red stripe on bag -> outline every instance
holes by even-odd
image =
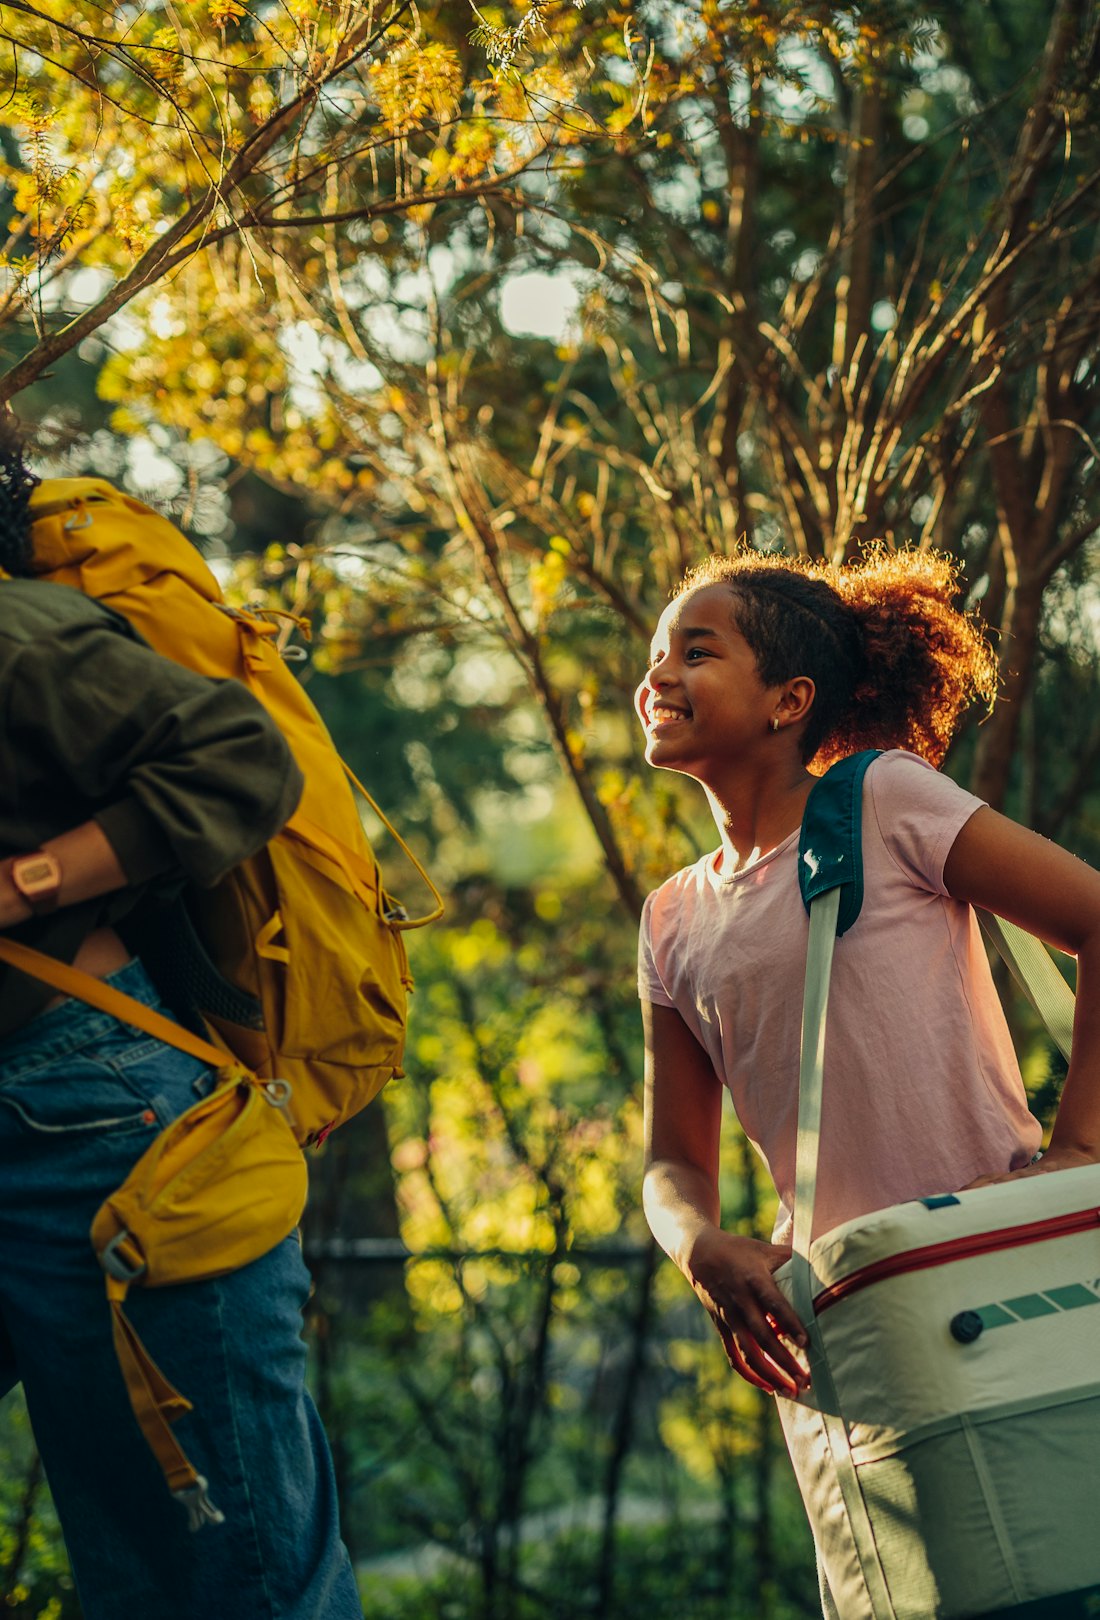
[[[1021,1246],[1060,1236],[1086,1231],[1100,1223],[1100,1208],[1091,1208],[998,1230],[945,1241],[871,1263],[824,1289],[813,1302],[815,1315],[868,1286],[891,1277],[993,1252],[999,1249]]]

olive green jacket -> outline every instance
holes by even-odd
[[[208,888],[267,842],[296,808],[303,782],[285,741],[256,699],[234,680],[210,681],[155,653],[122,617],[70,587],[34,580],[0,579],[0,859],[38,848],[41,843],[92,818],[100,825],[130,882],[127,889],[26,922],[10,935],[68,962],[94,927],[117,925],[135,910],[171,900],[189,883]],[[42,1007],[53,992],[11,970],[0,968],[0,1040]]]

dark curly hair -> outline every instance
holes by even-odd
[[[24,459],[25,445],[23,435],[15,418],[7,408],[0,407],[0,568],[14,577],[29,577],[33,575],[29,502],[30,494],[40,481],[26,466]]]
[[[953,605],[958,595],[957,565],[941,553],[872,547],[861,560],[841,566],[762,554],[747,547],[732,556],[711,556],[688,573],[674,595],[705,585],[727,583],[734,599],[734,621],[754,654],[762,681],[770,686],[804,675],[815,681],[816,694],[802,740],[803,761],[819,773],[836,760],[865,748],[905,748],[939,765],[962,712],[975,698],[993,706],[998,671],[993,650],[980,624]]]

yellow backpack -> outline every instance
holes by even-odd
[[[223,978],[261,1004],[263,1028],[251,1028],[208,1007],[200,1008],[213,1034],[259,1078],[279,1078],[290,1087],[290,1117],[300,1142],[313,1144],[369,1102],[401,1065],[410,975],[401,933],[441,916],[441,900],[418,864],[437,904],[431,915],[412,920],[383,890],[379,867],[365,836],[347,772],[317,712],[275,647],[279,621],[226,607],[217,581],[196,549],[162,516],[99,479],[44,480],[31,495],[35,574],[92,595],[127,618],[156,651],[208,677],[238,679],[263,703],[289,744],[306,782],[299,808],[262,852],[238,866],[215,890],[194,893],[202,942]]]
[[[207,676],[237,678],[252,690],[280,726],[304,775],[301,806],[271,842],[202,898],[199,933],[219,973],[262,1008],[262,1027],[203,1009],[213,1040],[204,1040],[96,978],[0,935],[0,960],[192,1054],[219,1072],[217,1088],[162,1131],[95,1216],[91,1242],[106,1275],[116,1351],[138,1423],[194,1530],[222,1518],[169,1426],[191,1406],[150,1359],[122,1309],[131,1285],[157,1287],[216,1277],[262,1256],[294,1230],[304,1206],[307,1175],[299,1146],[316,1142],[371,1100],[400,1065],[410,978],[401,933],[442,915],[441,897],[408,850],[436,903],[430,915],[411,920],[386,893],[355,804],[349,777],[316,711],[279,656],[270,618],[227,608],[216,580],[191,544],[160,515],[98,479],[44,480],[32,495],[34,562],[38,576],[77,588],[123,614],[157,651]]]

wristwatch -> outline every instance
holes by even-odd
[[[44,850],[13,857],[9,864],[9,872],[13,885],[35,915],[46,915],[58,907],[62,873],[61,865],[57,858]]]

